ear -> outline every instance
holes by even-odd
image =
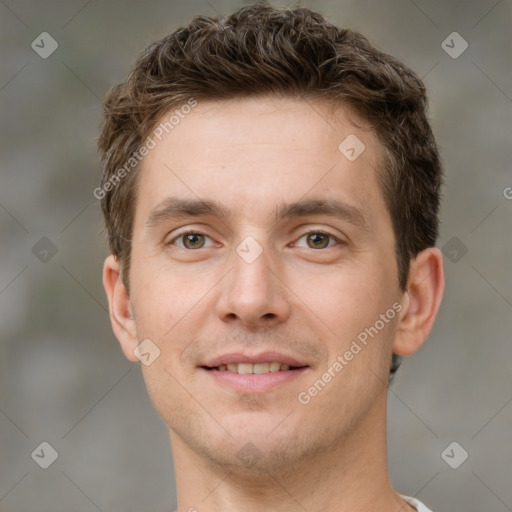
[[[129,293],[122,280],[121,266],[117,258],[113,255],[109,255],[104,262],[103,271],[103,284],[108,298],[110,318],[113,330],[119,342],[126,357],[133,362],[139,361],[133,353],[138,344],[136,333],[136,326],[130,301]]]
[[[444,291],[445,284],[442,253],[436,248],[429,248],[420,252],[415,259],[411,261],[406,295],[397,325],[397,330],[393,350],[396,354],[406,356],[416,352],[422,345],[428,336],[432,328],[439,309]]]

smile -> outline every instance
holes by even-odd
[[[283,364],[278,362],[265,362],[256,364],[248,363],[237,363],[223,364],[217,367],[210,369],[220,371],[227,371],[239,374],[264,374],[290,370],[291,369],[296,369],[287,364]]]
[[[211,359],[198,368],[217,385],[228,388],[237,393],[264,393],[278,388],[294,380],[312,367],[295,358],[275,351],[269,351],[258,354],[236,353],[227,354]]]

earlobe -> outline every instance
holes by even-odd
[[[403,302],[404,306],[398,321],[395,341],[393,345],[393,352],[400,355],[409,355],[417,351],[422,345],[428,336],[432,328],[439,309],[444,291],[444,274],[442,253],[436,248],[429,248],[420,252],[415,259],[411,260],[407,290],[404,295]]]
[[[137,361],[134,351],[138,344],[136,333],[136,326],[130,301],[130,295],[123,282],[121,271],[121,266],[117,258],[110,254],[105,260],[103,268],[103,284],[108,298],[110,318],[113,330],[117,338],[126,357],[132,361]]]

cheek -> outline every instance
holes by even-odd
[[[137,328],[140,336],[158,340],[165,338],[166,334],[183,315],[183,296],[188,295],[181,292],[183,283],[179,282],[176,278],[169,279],[170,273],[161,267],[151,267],[151,260],[147,259],[146,265],[141,265],[135,260],[131,291],[134,308],[137,319]]]
[[[390,351],[396,316],[393,306],[397,296],[394,284],[394,273],[388,271],[389,275],[382,274],[385,270],[370,260],[365,263],[337,269],[331,272],[316,276],[306,284],[297,274],[295,284],[299,296],[307,307],[303,312],[309,317],[310,321],[317,325],[317,334],[326,333],[325,343],[329,352],[329,364],[349,349],[354,341],[359,344],[352,349],[358,354],[350,355],[351,361],[349,366],[359,370],[369,366],[381,372],[381,361],[387,362],[385,355]],[[385,315],[385,319],[381,320],[381,315]]]
[[[183,351],[191,342],[200,330],[206,317],[213,309],[210,305],[211,297],[208,292],[211,291],[217,279],[205,272],[185,272],[178,270],[167,262],[157,264],[156,259],[148,258],[144,267],[139,269],[137,279],[133,281],[132,295],[137,322],[137,333],[138,339],[150,338],[160,349],[165,360],[172,363],[174,368]]]
[[[385,303],[387,284],[382,282],[382,275],[374,269],[371,262],[363,261],[345,263],[322,274],[317,274],[305,280],[303,275],[297,273],[292,277],[294,289],[301,291],[297,294],[315,313],[335,324],[348,326],[363,319],[372,318],[381,306]]]

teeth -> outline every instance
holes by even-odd
[[[260,374],[269,373],[270,365],[270,363],[258,363],[253,365],[253,373],[256,374]]]
[[[269,367],[270,372],[275,372],[280,371],[281,365],[281,364],[277,362],[274,362],[270,363],[270,369]]]
[[[266,362],[264,363],[258,363],[254,364],[248,363],[232,363],[225,365],[220,365],[217,369],[220,371],[229,371],[234,373],[243,374],[263,374],[271,372],[284,371],[289,370],[291,366],[277,362]]]
[[[254,365],[250,363],[239,363],[238,366],[238,373],[241,374],[250,374],[254,373],[253,371],[253,367]]]

